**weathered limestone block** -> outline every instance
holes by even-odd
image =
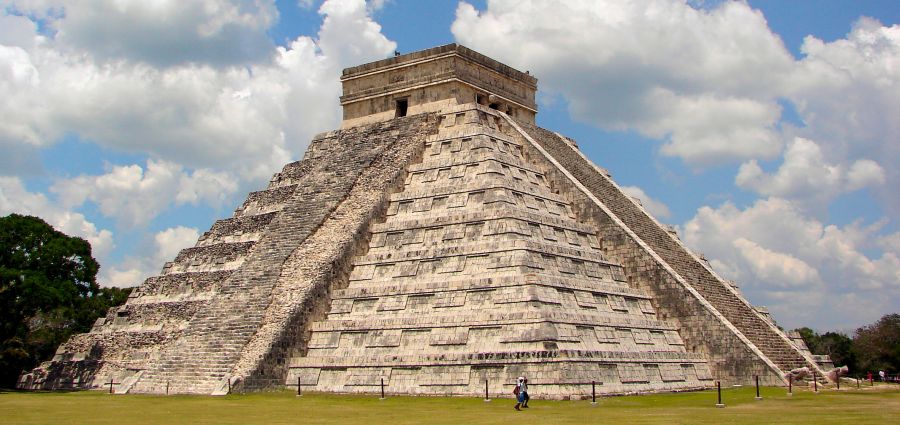
[[[212,272],[200,272],[173,274],[156,276],[148,278],[144,283],[132,292],[132,298],[147,297],[157,297],[164,298],[173,297],[182,294],[202,294],[212,291],[216,283],[228,277],[233,271],[216,271]]]
[[[211,245],[199,246],[183,249],[170,266],[168,273],[233,270],[239,267],[256,242],[228,242]]]
[[[235,212],[235,216],[253,215],[265,214],[280,211],[283,207],[285,202],[292,196],[296,189],[296,184],[280,186],[260,191],[252,192],[242,206]]]
[[[204,233],[201,237],[198,246],[207,246],[220,243],[251,242],[258,240],[260,236],[266,229],[276,215],[275,211],[263,214],[235,217],[216,221],[210,230]]]

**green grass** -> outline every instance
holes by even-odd
[[[794,397],[787,397],[783,388],[763,388],[761,401],[754,400],[755,390],[749,387],[723,390],[724,409],[715,408],[716,394],[710,391],[702,392],[602,398],[595,408],[587,401],[549,401],[533,399],[530,410],[515,412],[512,399],[496,399],[488,403],[476,398],[396,397],[380,400],[375,396],[308,394],[298,398],[291,392],[260,393],[222,397],[178,396],[111,395],[98,391],[61,393],[0,392],[0,424],[177,424],[294,424],[359,423],[368,425],[417,423],[440,424],[477,424],[481,423],[536,424],[556,423],[561,424],[612,423],[617,425],[655,423],[675,424],[812,423],[819,424],[900,423],[900,386],[883,386],[868,389],[828,390],[815,394],[808,391],[795,391]]]

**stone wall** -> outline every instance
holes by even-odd
[[[345,69],[342,78],[343,94],[340,99],[343,109],[342,129],[393,119],[396,115],[396,101],[402,99],[407,102],[408,114],[434,112],[457,105],[475,102],[479,97],[484,105],[495,103],[498,108],[522,120],[532,122],[536,113],[535,95],[536,79],[462,46],[452,44]],[[495,99],[489,101],[492,94]]]
[[[517,70],[463,46],[455,44],[446,45],[344,69],[341,78],[343,88],[342,103],[348,103],[363,97],[377,96],[445,79],[449,76],[459,78],[473,85],[482,87],[501,96],[505,96],[533,110],[537,108],[534,99],[537,81],[533,76]]]

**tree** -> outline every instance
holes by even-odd
[[[831,359],[835,366],[848,366],[850,370],[854,373],[858,371],[858,366],[855,352],[853,350],[853,340],[845,334],[838,332],[828,332],[820,335],[815,331],[807,327],[796,329],[801,336],[811,353],[819,355],[828,355]]]
[[[816,354],[822,354],[829,355],[832,361],[835,366],[848,366],[852,373],[859,373],[856,356],[852,349],[853,345],[852,339],[843,333],[835,332],[825,332],[827,333],[820,335]]]
[[[807,327],[803,327],[796,330],[800,335],[804,342],[813,354],[819,354],[817,350],[819,345],[820,337],[818,333],[812,329]]]
[[[888,373],[893,374],[900,372],[900,314],[887,314],[873,324],[857,329],[853,341],[853,351],[858,358],[861,370],[872,371],[884,370]]]
[[[91,246],[86,240],[61,233],[39,218],[13,214],[0,219],[0,387],[11,387],[22,370],[32,368],[40,361],[51,358],[56,348],[73,334],[89,330],[96,318],[104,315],[108,308],[126,301],[128,290],[99,288],[95,278],[100,266],[91,254]]]

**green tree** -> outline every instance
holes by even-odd
[[[861,370],[876,372],[882,370],[892,374],[900,373],[900,314],[887,314],[873,324],[857,329],[853,341],[853,350],[858,359]]]
[[[853,350],[853,340],[845,334],[838,332],[827,332],[820,335],[815,331],[807,327],[796,329],[800,334],[807,346],[813,354],[822,355],[829,355],[835,366],[848,366],[852,374],[858,372],[858,365],[855,352]]]
[[[852,339],[848,336],[839,332],[827,332],[824,334],[820,335],[817,348],[816,354],[822,354],[829,355],[835,366],[848,366],[852,373],[859,373],[856,356],[852,349],[853,345]]]
[[[0,387],[11,387],[22,370],[33,367],[40,361],[51,358],[57,347],[73,334],[89,330],[92,323],[110,307],[124,302],[129,291],[116,288],[99,288],[95,278],[100,267],[91,254],[91,246],[86,240],[61,233],[39,218],[13,214],[0,219]]]
[[[819,345],[820,337],[818,333],[812,329],[807,327],[803,327],[796,330],[800,335],[807,346],[813,354],[821,354],[817,352],[817,350]]]

